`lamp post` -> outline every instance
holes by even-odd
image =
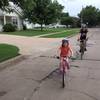
[[[82,5],[82,9],[81,18],[81,27],[82,29],[83,21],[83,7]]]
[[[88,29],[88,22],[86,24]]]

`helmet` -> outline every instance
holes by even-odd
[[[86,28],[86,24],[82,24],[82,28]]]
[[[69,40],[66,38],[62,40],[62,43],[69,43]]]

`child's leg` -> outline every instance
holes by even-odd
[[[67,57],[66,60],[67,69],[70,69],[69,60]]]
[[[84,41],[85,51],[87,50],[86,47],[86,41],[87,43],[86,38]]]
[[[60,60],[60,70],[63,71],[63,57],[61,57]]]

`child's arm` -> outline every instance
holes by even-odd
[[[79,33],[77,41],[81,40],[80,39],[80,35]]]
[[[71,47],[69,45],[70,55],[71,56],[73,56],[73,51]]]
[[[57,50],[57,56],[61,57],[60,56],[61,49],[59,47]]]
[[[79,33],[77,41],[80,41],[80,38],[82,30],[80,30]]]

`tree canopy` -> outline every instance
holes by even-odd
[[[60,21],[62,25],[66,25],[68,28],[69,24],[71,27],[79,27],[79,18],[70,16],[69,13],[63,12],[61,15],[61,17]]]
[[[24,12],[25,18],[26,18],[31,22],[35,23],[39,23],[41,25],[41,29],[42,31],[42,26],[43,24],[47,25],[52,23],[57,22],[57,19],[58,21],[60,17],[63,9],[63,6],[59,4],[56,0],[52,2],[52,0],[35,0],[35,2],[34,7],[30,10],[29,10],[26,8]]]
[[[84,24],[85,22],[85,24],[88,23],[88,26],[93,27],[91,26],[96,26],[98,23],[99,17],[100,19],[100,14],[98,13],[100,13],[99,9],[95,8],[97,7],[89,6],[85,6],[87,7],[83,8],[79,15],[80,18],[82,18]]]

